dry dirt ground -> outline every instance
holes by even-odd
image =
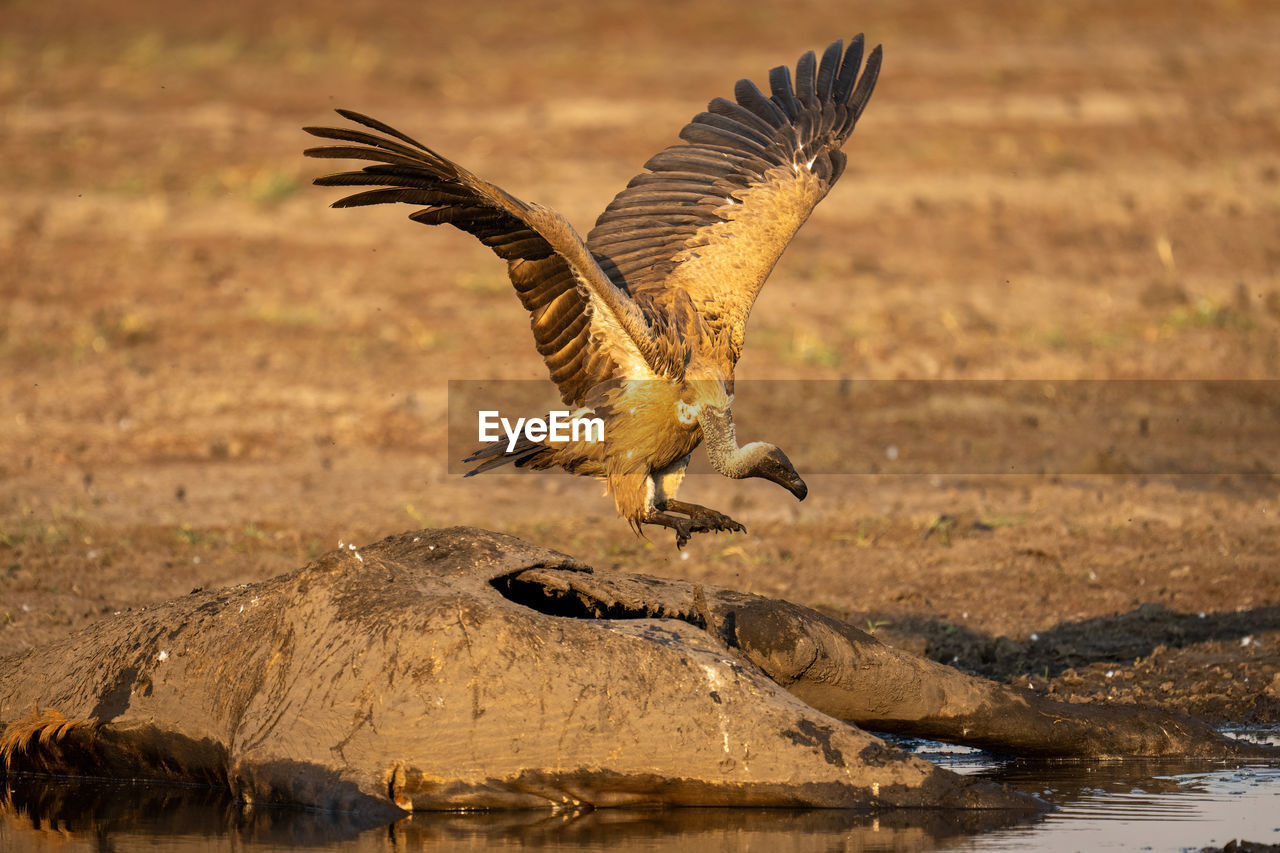
[[[1275,386],[1249,385],[1238,399],[1244,429],[1204,467],[1205,437],[1194,430],[1163,436],[1138,412],[1125,423],[1183,463],[1151,467],[1099,451],[1014,476],[926,466],[910,474],[831,473],[819,451],[890,457],[895,435],[929,414],[940,442],[992,440],[1015,456],[1031,432],[1002,431],[968,410],[847,404],[879,416],[872,435],[844,422],[842,410],[811,421],[789,398],[743,382],[741,436],[791,448],[812,492],[802,505],[771,484],[692,476],[681,495],[734,514],[751,533],[699,538],[680,554],[665,531],[638,540],[593,483],[564,476],[459,476],[447,453],[448,380],[546,380],[502,264],[465,234],[408,223],[407,210],[328,210],[336,193],[308,186],[328,165],[303,159],[301,125],[331,122],[337,105],[380,116],[522,197],[559,208],[584,231],[615,192],[710,98],[828,41],[862,31],[886,49],[879,87],[850,144],[850,169],[791,246],[755,308],[739,378],[793,380],[1061,380],[1280,380],[1280,8],[1267,0],[995,2],[595,2],[566,13],[563,3],[311,2],[268,7],[237,0],[195,5],[128,0],[107,4],[12,0],[0,7],[0,641],[0,655],[16,653],[118,612],[205,587],[259,580],[295,568],[341,542],[365,543],[411,527],[468,524],[509,532],[594,562],[737,587],[814,606],[949,662],[1075,700],[1140,700],[1240,723],[1280,721],[1280,580]],[[1220,410],[1190,385],[1187,413]]]

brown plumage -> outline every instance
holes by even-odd
[[[350,144],[307,149],[307,157],[369,159],[377,165],[318,178],[318,185],[376,187],[336,201],[337,208],[398,201],[423,207],[409,217],[424,224],[451,224],[477,237],[508,263],[508,274],[530,318],[534,339],[566,404],[605,423],[603,442],[519,442],[510,452],[503,441],[468,456],[473,474],[510,462],[522,467],[562,469],[606,480],[618,511],[639,533],[644,523],[673,528],[680,547],[696,532],[744,529],[741,524],[713,510],[674,498],[691,453],[704,440],[714,469],[730,478],[762,477],[782,485],[802,501],[808,490],[783,451],[764,441],[738,446],[731,410],[734,369],[742,349],[747,318],[758,292],[793,235],[841,175],[847,160],[840,150],[866,105],[880,69],[881,48],[872,49],[860,78],[864,41],[860,34],[848,46],[837,40],[818,58],[807,52],[797,63],[794,87],[787,66],[772,69],[768,97],[747,79],[736,83],[733,101],[717,97],[679,133],[682,141],[657,154],[604,211],[585,241],[566,220],[550,209],[521,201],[381,122],[343,109],[338,114],[371,130],[307,127],[308,134]]]

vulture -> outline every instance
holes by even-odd
[[[584,240],[566,219],[547,207],[522,201],[383,122],[349,110],[336,111],[358,127],[306,127],[305,132],[337,143],[305,150],[308,157],[372,161],[372,165],[315,179],[321,187],[372,187],[342,198],[334,208],[400,202],[420,207],[408,218],[429,225],[447,224],[474,235],[507,263],[509,278],[529,315],[535,344],[572,416],[602,420],[603,437],[575,433],[577,440],[530,439],[486,445],[463,461],[475,464],[467,476],[507,464],[538,469],[555,467],[604,480],[618,512],[640,536],[644,524],[670,528],[680,549],[694,533],[746,530],[739,522],[713,509],[676,499],[677,492],[694,448],[703,443],[714,471],[732,479],[760,477],[778,484],[803,501],[807,487],[782,449],[762,441],[738,445],[732,411],[735,366],[743,349],[746,321],[759,290],[795,233],[847,166],[842,147],[868,103],[881,65],[881,47],[874,47],[863,67],[864,37],[858,34],[847,46],[836,40],[820,56],[808,51],[796,62],[794,83],[788,66],[770,71],[768,96],[747,78],[736,82],[733,100],[718,97],[679,132],[680,141],[653,156],[606,208]]]

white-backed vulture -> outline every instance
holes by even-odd
[[[318,186],[376,187],[341,199],[335,208],[399,202],[422,206],[409,218],[430,225],[446,223],[473,234],[508,263],[508,274],[531,320],[533,336],[566,405],[605,422],[603,441],[529,441],[488,445],[464,460],[477,464],[469,475],[511,462],[520,467],[559,468],[605,480],[619,512],[639,534],[644,523],[673,528],[679,548],[696,532],[746,529],[720,512],[675,499],[692,451],[703,441],[714,470],[729,478],[764,477],[803,500],[808,489],[782,450],[765,442],[738,445],[731,409],[735,366],[743,347],[745,324],[758,292],[788,243],[843,172],[847,159],[840,149],[869,101],[880,68],[881,47],[874,47],[859,78],[865,42],[860,34],[847,47],[836,41],[819,58],[809,51],[796,64],[795,85],[785,65],[769,72],[770,96],[745,79],[735,84],[735,101],[717,97],[679,133],[682,140],[653,157],[604,211],[585,240],[555,211],[514,197],[382,122],[342,109],[338,114],[371,130],[307,127],[307,133],[346,144],[307,149],[307,157],[369,159],[377,164],[316,179]]]

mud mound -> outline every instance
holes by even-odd
[[[592,571],[573,559],[499,534],[456,528],[403,534],[363,549],[343,548],[294,573],[267,582],[189,596],[101,622],[61,642],[13,660],[0,677],[0,708],[8,766],[17,770],[167,778],[226,785],[243,800],[297,803],[330,809],[395,814],[397,810],[639,804],[833,806],[867,808],[894,806],[1026,807],[1023,797],[937,769],[807,705],[718,638],[684,618],[657,618],[644,603],[614,619],[568,617],[524,604],[514,579],[529,571],[584,576]]]

